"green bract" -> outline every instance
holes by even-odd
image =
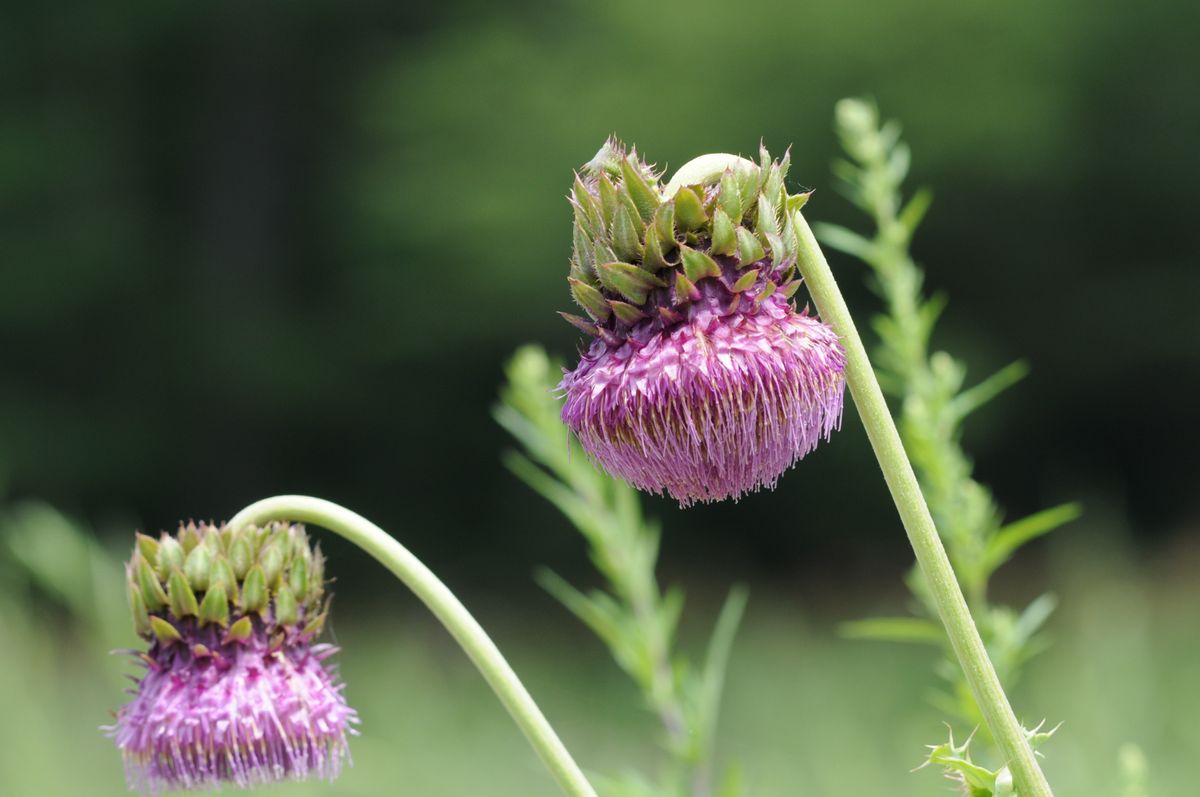
[[[181,639],[176,625],[189,620],[200,626],[215,625],[226,629],[226,639],[243,641],[251,632],[253,616],[270,632],[299,631],[304,637],[320,634],[327,614],[324,610],[324,559],[318,548],[312,547],[302,526],[274,523],[261,527],[251,526],[235,531],[227,526],[188,522],[173,535],[163,532],[158,539],[140,533],[126,572],[128,597],[138,635],[166,644]]]
[[[760,163],[727,170],[718,178],[691,182],[684,172],[668,185],[660,184],[660,175],[615,139],[610,139],[576,177],[570,197],[574,209],[573,250],[568,280],[573,298],[588,316],[562,315],[583,332],[614,342],[621,340],[632,326],[648,318],[670,324],[681,320],[680,308],[698,298],[697,281],[723,278],[721,263],[745,272],[732,291],[743,292],[760,280],[765,282],[760,300],[782,288],[788,297],[800,286],[793,267],[798,245],[792,216],[807,200],[809,193],[788,195],[784,183],[790,163],[789,154],[774,162],[765,148],[760,148]]]

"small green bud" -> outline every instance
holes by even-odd
[[[229,561],[235,576],[239,580],[245,577],[246,572],[253,563],[253,548],[248,534],[240,534],[233,541],[229,550]]]

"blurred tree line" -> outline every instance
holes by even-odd
[[[510,578],[527,582],[528,564],[578,556],[574,538],[499,465],[506,439],[489,417],[504,359],[520,343],[535,339],[570,357],[578,338],[553,312],[568,307],[569,175],[614,131],[667,168],[701,152],[793,146],[793,179],[818,189],[809,217],[845,223],[854,213],[830,188],[833,102],[847,94],[871,93],[887,114],[903,120],[915,154],[914,184],[930,184],[938,197],[915,247],[934,288],[953,299],[940,333],[980,376],[1020,356],[1030,360],[1033,376],[978,417],[966,446],[1013,515],[1076,496],[1101,515],[1126,516],[1145,538],[1176,534],[1198,518],[1195,412],[1200,366],[1195,186],[1200,180],[1200,93],[1195,92],[1200,5],[1176,0],[1152,4],[855,0],[841,3],[549,2],[160,4],[138,0],[124,5],[12,3],[0,12],[0,465],[9,496],[39,496],[111,529],[167,527],[182,517],[227,517],[249,500],[279,491],[317,493],[352,506],[400,534],[417,551],[445,550],[473,574],[507,550]],[[810,553],[906,561],[905,547],[854,414],[839,439],[787,476],[776,493],[680,514],[661,504],[678,556],[793,571]],[[876,307],[857,263],[834,258],[861,318]],[[845,531],[838,542],[815,540],[830,527]]]

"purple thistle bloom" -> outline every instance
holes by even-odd
[[[736,497],[775,484],[779,476],[841,425],[844,357],[834,332],[815,318],[795,311],[780,294],[758,303],[745,301],[736,312],[722,315],[722,297],[711,295],[692,306],[688,320],[667,331],[648,330],[615,346],[597,339],[575,370],[567,373],[560,387],[567,395],[561,416],[589,453],[610,473],[643,490],[668,493],[684,505]]]
[[[312,644],[324,625],[321,554],[310,549],[301,527],[280,524],[231,535],[228,529],[189,524],[176,538],[165,534],[157,541],[141,535],[127,571],[131,606],[139,633],[151,641],[148,652],[136,654],[147,671],[131,692],[133,700],[117,712],[115,725],[107,729],[122,752],[129,786],[148,794],[231,784],[243,787],[313,776],[335,779],[348,753],[347,736],[359,719],[342,695],[342,686],[324,661],[337,651],[332,645]]]
[[[669,494],[683,505],[733,498],[776,484],[779,476],[839,427],[843,408],[845,354],[833,330],[791,303],[801,284],[795,266],[798,243],[794,215],[808,195],[789,195],[783,187],[789,160],[773,161],[763,149],[760,165],[726,171],[717,184],[681,186],[671,195],[664,194],[655,171],[611,139],[577,178],[570,198],[576,213],[570,283],[572,295],[589,317],[564,316],[575,326],[595,338],[576,369],[566,372],[559,389],[566,395],[561,417],[589,454],[608,472],[643,490]]]

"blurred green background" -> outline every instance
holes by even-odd
[[[931,184],[938,197],[915,245],[931,286],[952,298],[936,342],[968,360],[977,377],[1024,356],[1033,375],[974,420],[966,445],[1013,517],[1070,498],[1085,501],[1086,517],[1033,547],[1002,573],[997,594],[1018,603],[1049,588],[1061,597],[1054,644],[1015,693],[1016,706],[1067,724],[1045,752],[1061,794],[1117,794],[1117,748],[1134,740],[1148,751],[1156,794],[1186,794],[1200,746],[1198,425],[1200,252],[1196,210],[1200,7],[1193,3],[977,2],[541,2],[160,4],[135,0],[123,5],[9,3],[0,13],[0,477],[0,681],[6,684],[0,738],[0,794],[121,794],[118,756],[96,730],[119,700],[121,663],[100,653],[130,643],[116,568],[133,528],[158,530],[187,517],[227,517],[255,497],[301,491],[343,502],[395,532],[479,612],[589,769],[648,764],[654,730],[604,651],[529,579],[541,562],[586,582],[584,546],[563,520],[500,467],[505,438],[489,417],[504,357],[528,339],[570,357],[578,337],[553,311],[568,308],[569,176],[614,131],[669,169],[702,152],[793,148],[793,181],[818,189],[807,216],[862,227],[861,219],[830,189],[832,103],[846,94],[869,94],[903,124],[914,153],[914,184]],[[903,608],[908,551],[853,411],[841,434],[764,496],[686,511],[652,500],[665,528],[663,572],[688,586],[693,617],[702,627],[731,580],[752,584],[751,610],[730,674],[723,750],[740,755],[756,794],[917,795],[945,788],[934,773],[906,774],[942,731],[924,696],[932,682],[927,652],[839,640],[836,622]],[[415,604],[358,553],[328,539],[339,591],[335,625],[350,696],[365,716],[354,770],[335,786],[281,788],[279,794],[551,795],[555,789],[466,662]],[[833,258],[849,300],[864,316],[876,308],[859,263]],[[89,573],[82,597],[54,582],[79,583],[53,551]]]

